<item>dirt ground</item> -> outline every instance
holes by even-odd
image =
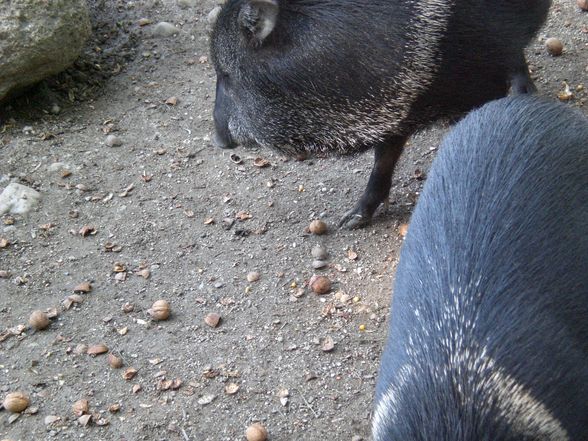
[[[380,213],[371,227],[356,231],[336,230],[336,222],[361,194],[371,167],[371,156],[290,161],[269,151],[219,151],[210,145],[215,74],[208,60],[207,14],[216,4],[212,1],[91,1],[94,32],[83,57],[72,69],[46,82],[0,109],[0,191],[12,181],[34,188],[43,196],[37,209],[26,215],[4,215],[0,228],[0,397],[19,390],[30,395],[30,408],[19,416],[0,410],[0,438],[17,441],[45,439],[243,441],[245,428],[257,420],[267,427],[271,440],[368,440],[371,404],[386,327],[392,282],[402,240],[398,226],[407,222],[445,127],[436,127],[416,135],[406,150],[394,178],[389,211]],[[588,61],[588,13],[581,12],[573,0],[555,0],[548,24],[529,49],[530,64],[541,95],[557,98],[567,82],[573,95],[568,104],[587,113]],[[46,331],[32,331],[26,323],[32,310],[49,310],[55,316]],[[317,272],[333,280],[332,292],[318,297],[307,288],[308,279]],[[86,348],[101,343],[124,361],[121,369],[110,368],[107,355],[87,356]],[[147,311],[158,298],[171,304],[171,318],[154,323]],[[329,253],[327,268],[313,270],[311,247],[321,244]],[[544,39],[551,36],[561,38],[566,48],[561,57],[546,54]],[[168,21],[179,27],[176,37],[154,37],[155,23]],[[317,217],[329,224],[327,235],[309,235],[307,225]],[[79,399],[88,399],[90,417],[78,419],[71,407]],[[67,300],[81,282],[90,282],[92,290]],[[220,324],[213,329],[203,319],[212,312],[221,315]],[[107,136],[117,136],[122,145],[108,146]],[[269,161],[267,168],[254,165],[255,157]],[[246,275],[258,271],[260,280],[248,282]]]

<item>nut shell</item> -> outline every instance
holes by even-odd
[[[171,309],[169,303],[165,300],[157,300],[147,312],[149,313],[154,320],[159,321],[166,320],[170,317]]]
[[[321,235],[327,232],[327,225],[324,221],[320,220],[314,220],[310,223],[309,227],[309,231],[314,234],[319,235]]]
[[[14,392],[6,395],[3,401],[3,407],[8,411],[14,413],[19,413],[25,410],[29,406],[30,402],[29,397],[25,394],[21,392]]]
[[[324,294],[328,293],[331,289],[331,281],[327,277],[323,276],[313,275],[309,282],[309,285],[312,291],[317,294]]]
[[[101,343],[94,345],[88,347],[87,352],[88,355],[94,356],[102,354],[108,352],[108,348],[105,344]]]
[[[48,315],[44,311],[37,310],[30,314],[29,323],[33,328],[37,330],[41,330],[45,329],[49,326],[50,322]]]
[[[563,43],[558,38],[550,37],[552,38],[548,38],[545,42],[545,46],[549,54],[553,56],[558,56],[562,54],[563,50]]]
[[[258,423],[254,423],[246,429],[245,433],[247,441],[266,441],[268,437],[268,433],[266,428],[262,424]]]
[[[79,417],[85,414],[89,413],[89,403],[87,399],[81,399],[77,401],[72,405],[72,410],[75,416]]]
[[[110,366],[114,369],[118,369],[122,367],[123,365],[123,361],[121,357],[112,353],[108,353],[108,362]]]

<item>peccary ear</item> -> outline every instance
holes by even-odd
[[[246,0],[241,8],[239,15],[239,23],[243,30],[250,34],[259,44],[273,31],[276,24],[279,10],[278,0]]]

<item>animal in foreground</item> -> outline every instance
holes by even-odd
[[[469,114],[444,140],[411,219],[396,274],[387,344],[382,357],[376,393],[373,421],[373,441],[588,441],[588,118],[564,105],[526,96],[496,100]]]
[[[551,0],[495,0],[491,3],[481,0],[227,0],[218,15],[211,36],[211,56],[217,76],[214,116],[215,128],[214,143],[223,148],[232,148],[238,145],[269,147],[289,155],[336,154],[347,155],[374,149],[375,161],[366,189],[357,204],[342,217],[341,226],[353,228],[367,224],[380,204],[388,200],[393,170],[406,141],[415,131],[442,119],[453,119],[491,100],[506,96],[510,86],[517,94],[535,91],[529,75],[523,51],[545,20]]]

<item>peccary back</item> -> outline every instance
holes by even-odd
[[[374,441],[579,441],[588,440],[588,230],[588,119],[564,105],[521,95],[492,102],[466,116],[445,139],[414,211],[397,269],[387,345],[382,358],[375,403],[373,427]]]
[[[393,170],[407,138],[417,130],[440,119],[453,119],[488,101],[505,96],[510,86],[517,93],[533,92],[535,88],[528,72],[523,51],[545,20],[551,0],[369,0],[229,0],[222,8],[212,33],[211,54],[217,74],[214,143],[223,148],[232,148],[238,145],[265,146],[293,155],[322,154],[351,154],[375,148],[375,163],[366,190],[357,204],[343,216],[340,225],[353,229],[367,224],[378,206],[388,198]]]
[[[212,58],[218,75],[216,119],[218,132],[229,142],[266,145],[289,153],[308,152],[353,153],[370,147],[392,135],[405,135],[440,118],[453,117],[485,102],[506,95],[511,76],[526,70],[523,50],[544,21],[550,0],[498,0],[494,1],[450,0],[419,1],[381,0],[362,1],[354,0],[229,0],[224,6],[215,25],[211,41]]]

